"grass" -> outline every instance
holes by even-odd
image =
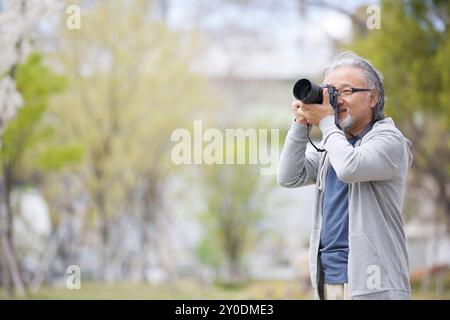
[[[202,285],[192,280],[181,280],[176,287],[165,285],[154,285],[142,283],[122,283],[110,284],[87,282],[83,282],[80,290],[69,290],[65,286],[51,287],[42,287],[38,293],[27,297],[27,299],[36,299],[47,300],[60,299],[64,300],[69,299],[84,299],[89,300],[93,299],[122,300],[148,300],[161,299],[159,300],[172,299],[176,300],[183,299],[213,300],[256,299],[276,299],[297,300],[312,299],[313,295],[312,290],[301,292],[297,282],[275,281],[261,281],[253,282],[244,287],[236,288],[229,288],[213,285]],[[425,292],[415,289],[412,295],[412,299],[450,299],[450,290],[447,289],[444,293],[437,295],[431,290]],[[3,293],[0,293],[0,299],[4,298]]]
[[[180,280],[177,286],[161,285],[154,285],[142,283],[125,283],[107,284],[101,283],[83,282],[80,290],[70,290],[63,286],[55,287],[42,287],[37,294],[28,297],[28,299],[117,299],[121,300],[128,299],[139,300],[144,299],[148,300],[157,299],[192,299],[207,300],[211,299],[216,300],[221,299],[225,300],[242,299],[308,299],[312,298],[312,292],[300,292],[296,283],[292,283],[281,281],[264,281],[254,282],[244,287],[236,288],[229,288],[213,285],[202,285],[191,280]],[[0,299],[4,297],[0,293]]]

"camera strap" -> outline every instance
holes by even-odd
[[[321,149],[316,146],[312,141],[310,137],[310,130],[312,127],[308,122],[307,126],[308,132],[308,139],[311,144],[316,150],[318,152],[323,152],[327,151],[325,149]]]
[[[338,115],[337,100],[335,96],[331,93],[330,94],[330,103],[332,107],[334,112],[335,124],[341,131],[342,129],[338,123]],[[311,144],[316,150],[318,152],[324,152],[327,150],[318,148],[312,141],[310,138],[309,131],[310,133],[310,126],[308,123],[308,139]]]

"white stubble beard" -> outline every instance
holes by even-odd
[[[339,124],[342,129],[342,130],[346,130],[350,128],[354,125],[354,119],[347,109],[347,116],[343,119],[339,121]]]

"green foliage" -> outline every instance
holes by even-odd
[[[385,85],[387,96],[387,106],[386,113],[401,122],[404,118],[410,118],[414,113],[422,112],[446,118],[447,125],[450,125],[450,120],[449,87],[450,62],[448,61],[450,41],[450,34],[446,26],[441,30],[435,26],[433,22],[425,19],[430,12],[423,3],[415,1],[382,1],[382,29],[369,32],[364,38],[358,39],[349,47],[355,51],[373,62],[385,76]],[[449,5],[445,5],[447,11]]]
[[[411,83],[415,81],[413,72],[404,72],[412,67],[411,60],[414,60],[416,65],[419,65],[414,56],[423,56],[423,54],[417,54],[424,49],[423,47],[424,41],[422,40],[419,45],[412,45],[415,41],[415,37],[421,38],[422,32],[411,18],[406,17],[403,12],[393,7],[402,5],[400,1],[398,2],[392,2],[383,7],[382,15],[383,19],[382,30],[377,30],[373,31],[366,37],[361,39],[351,46],[353,50],[372,61],[380,70],[382,73],[389,72],[385,77],[385,85],[388,96],[389,105],[397,106],[392,110],[386,110],[393,116],[400,117],[402,113],[397,107],[399,102],[409,111],[414,111],[417,105],[416,100],[417,94]],[[412,36],[393,37],[392,35],[398,35],[402,33]],[[406,99],[404,102],[399,97]]]
[[[42,151],[37,159],[36,164],[39,169],[46,171],[50,171],[59,170],[70,164],[77,164],[81,162],[85,153],[85,146],[81,144],[73,144],[69,146],[55,146]]]
[[[29,56],[27,61],[23,64],[18,66],[16,77],[17,87],[21,93],[26,103],[26,106],[30,106],[47,104],[49,99],[50,95],[60,92],[66,87],[66,83],[64,77],[57,75],[44,64],[42,55],[35,53]]]
[[[447,134],[450,124],[450,62],[448,58],[450,51],[450,32],[448,22],[439,19],[439,14],[445,15],[449,12],[450,4],[438,1],[382,1],[382,29],[369,32],[367,36],[356,40],[350,47],[358,53],[372,61],[381,71],[385,77],[384,83],[387,96],[386,113],[397,121],[409,135],[417,140],[422,138],[429,125],[438,126],[443,134]],[[430,140],[426,139],[420,145],[427,158],[436,148],[430,148]],[[413,128],[420,129],[414,132]]]
[[[192,121],[197,111],[207,105],[208,90],[204,78],[191,70],[190,62],[196,50],[195,34],[173,31],[162,21],[151,18],[151,1],[99,1],[83,9],[83,28],[74,31],[61,28],[61,45],[56,59],[69,80],[69,89],[53,106],[51,112],[63,129],[58,132],[65,143],[81,144],[85,151],[85,160],[77,174],[73,176],[85,189],[90,198],[89,222],[106,225],[109,220],[124,212],[135,212],[137,206],[150,221],[154,221],[154,215],[163,214],[158,206],[162,198],[161,187],[169,173],[175,169],[170,160],[171,145],[169,136],[174,129],[184,127]]]
[[[0,153],[0,159],[4,169],[7,168],[15,178],[26,176],[29,170],[38,170],[42,168],[49,170],[61,168],[66,162],[80,161],[81,149],[68,145],[51,146],[47,144],[56,134],[54,125],[46,113],[48,105],[52,96],[63,91],[67,86],[65,77],[56,74],[44,63],[42,55],[34,53],[28,57],[27,61],[17,67],[15,76],[18,90],[23,97],[24,105],[18,111],[16,117],[9,122],[3,133],[2,140],[2,147]],[[49,158],[50,154],[59,153],[59,160]],[[32,157],[35,161],[26,161]]]
[[[205,233],[199,243],[197,244],[196,251],[197,256],[202,264],[213,267],[213,268],[217,269],[223,261],[223,255],[219,249],[218,251],[219,245],[215,242],[217,242],[217,236],[210,230]]]

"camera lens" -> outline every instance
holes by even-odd
[[[307,79],[300,79],[295,84],[293,89],[293,93],[296,98],[304,103],[309,104],[321,104],[323,100],[322,89],[321,87],[313,83]]]

